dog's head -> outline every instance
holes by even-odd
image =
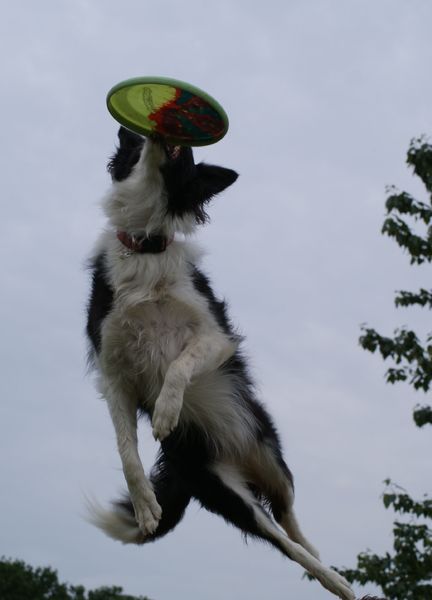
[[[114,183],[113,190],[108,200],[108,215],[117,227],[136,230],[145,230],[147,234],[156,230],[171,233],[178,231],[189,234],[197,224],[205,223],[209,218],[204,208],[211,199],[236,181],[238,174],[233,170],[203,163],[195,164],[192,149],[188,147],[174,146],[167,145],[161,138],[144,138],[121,127],[118,134],[119,146],[107,166]]]

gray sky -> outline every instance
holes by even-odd
[[[416,429],[411,420],[412,406],[423,398],[408,388],[385,385],[383,362],[358,348],[360,323],[367,322],[385,333],[402,324],[427,327],[425,312],[393,310],[393,291],[427,285],[426,268],[411,267],[396,245],[379,234],[384,215],[385,186],[393,183],[416,194],[422,188],[403,165],[410,138],[432,131],[431,114],[432,97],[430,29],[432,6],[429,0],[369,0],[201,1],[24,0],[4,5],[0,29],[2,64],[3,213],[2,234],[2,402],[0,408],[0,554],[58,568],[60,579],[90,587],[119,584],[129,593],[149,595],[153,600],[275,599],[324,600],[331,596],[317,585],[301,580],[302,569],[256,541],[245,546],[239,533],[192,504],[176,531],[148,547],[122,547],[82,520],[85,492],[106,503],[124,486],[108,412],[85,373],[84,321],[89,282],[83,264],[104,222],[98,203],[110,182],[104,168],[115,142],[117,126],[104,107],[106,91],[120,80],[139,75],[164,75],[186,80],[213,94],[227,110],[231,124],[229,134],[217,145],[196,150],[196,158],[236,169],[242,176],[211,208],[212,224],[200,232],[199,239],[209,252],[204,264],[219,294],[229,300],[233,317],[247,338],[246,346],[262,396],[278,424],[288,462],[296,477],[298,514],[305,532],[329,564],[352,566],[357,553],[369,547],[380,553],[390,548],[392,515],[381,506],[382,480],[389,476],[418,496],[430,488],[430,432]],[[141,450],[146,467],[151,465],[157,448],[147,427],[141,429]]]

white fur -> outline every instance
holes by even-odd
[[[143,541],[143,535],[139,527],[136,519],[127,511],[118,506],[116,506],[111,509],[107,509],[94,499],[86,498],[86,504],[87,510],[86,519],[92,524],[101,529],[110,537],[115,540],[119,540],[126,544],[136,544]]]

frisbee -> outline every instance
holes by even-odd
[[[171,145],[201,146],[217,143],[227,132],[229,124],[227,115],[218,102],[199,88],[175,79],[156,77],[140,77],[123,81],[114,86],[107,94],[107,107],[111,115],[120,123],[130,130],[145,136],[160,135]]]

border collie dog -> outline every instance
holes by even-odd
[[[273,421],[256,397],[246,362],[239,347],[241,341],[228,318],[225,304],[216,297],[208,279],[199,268],[200,252],[188,238],[198,225],[207,222],[206,206],[210,200],[237,180],[237,174],[229,169],[202,163],[195,165],[191,148],[167,145],[159,139],[145,139],[121,127],[119,134],[119,147],[107,166],[114,182],[103,203],[109,224],[100,238],[91,262],[92,287],[88,310],[87,332],[90,342],[92,363],[97,371],[99,390],[107,402],[114,428],[129,495],[113,503],[111,510],[93,505],[92,521],[111,537],[126,543],[144,544],[165,535],[180,521],[191,498],[236,526],[245,534],[265,540],[302,566],[327,589],[344,600],[352,600],[354,596],[346,580],[320,562],[316,551],[302,534],[293,510],[293,477],[282,456],[280,443]],[[137,450],[137,417],[143,414],[150,419],[155,439],[161,441],[158,459],[147,478]]]

